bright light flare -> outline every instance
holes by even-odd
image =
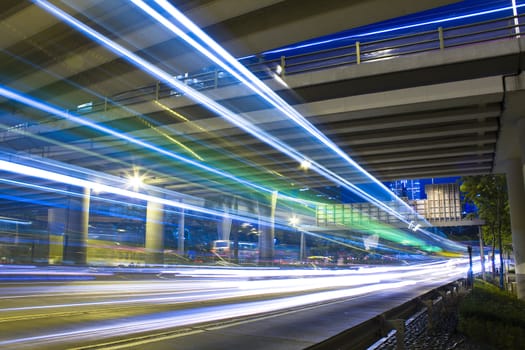
[[[300,219],[296,216],[292,216],[294,217],[291,217],[289,222],[292,227],[297,227],[299,225]]]
[[[139,190],[144,184],[144,180],[145,176],[144,175],[140,175],[136,169],[133,174],[129,175],[127,181],[129,186],[135,191],[139,191]]]
[[[305,159],[303,160],[302,160],[300,164],[300,168],[305,171],[307,171],[311,166],[311,161],[306,159]]]

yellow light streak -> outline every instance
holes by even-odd
[[[205,160],[190,148],[166,133],[155,126],[150,122],[142,118],[139,118],[144,124],[150,128],[170,141],[176,144],[187,151],[191,154],[196,158],[202,161]]]
[[[154,103],[172,115],[185,122],[187,122],[191,125],[200,130],[204,132],[208,132],[208,131],[197,124],[191,121],[183,115],[163,104],[157,100],[154,100]]]

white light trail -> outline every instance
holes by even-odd
[[[285,47],[278,49],[266,51],[262,53],[264,55],[282,53],[295,50],[333,43],[350,39],[370,36],[379,34],[383,34],[408,29],[426,26],[427,25],[444,23],[457,20],[492,14],[509,10],[512,7],[506,6],[504,7],[471,13],[426,21],[400,26],[393,27],[374,31],[369,31],[364,33],[344,36],[331,39],[322,40],[308,43]],[[251,55],[240,58],[238,60],[247,59],[255,56]],[[515,6],[517,8],[525,7],[525,4]]]
[[[95,302],[90,301],[66,304],[50,304],[0,309],[0,312],[24,311],[24,315],[33,310],[73,307],[78,310],[84,306],[88,307],[132,304],[196,302],[192,308],[173,311],[156,315],[128,317],[121,321],[111,320],[92,326],[82,326],[59,332],[31,329],[31,336],[24,336],[22,332],[19,336],[4,337],[0,341],[0,347],[35,346],[52,346],[54,342],[61,343],[71,341],[86,340],[96,337],[98,341],[119,335],[119,337],[200,323],[267,313],[275,311],[336,302],[365,294],[413,286],[424,281],[425,285],[431,285],[449,283],[466,274],[466,259],[452,261],[399,267],[394,266],[373,268],[363,268],[358,271],[306,270],[292,271],[268,270],[192,269],[168,270],[168,272],[183,272],[194,273],[198,271],[210,274],[217,274],[216,278],[221,278],[226,271],[229,275],[247,278],[252,277],[272,276],[277,279],[248,280],[215,280],[211,278],[205,281],[199,280],[193,282],[155,281],[151,284],[131,281],[115,285],[115,288],[127,291],[126,298],[120,298],[111,285],[87,284],[83,287],[79,285],[43,287],[45,297],[59,296],[69,291],[72,297],[76,295],[84,300],[91,295],[96,298],[106,297],[112,299]],[[202,308],[200,301],[247,296],[255,296],[278,292],[303,291],[307,289],[311,292],[305,294],[291,297],[274,298],[270,300],[240,302],[233,299],[225,304]],[[319,292],[318,287],[338,289]],[[57,295],[53,295],[53,289],[61,292]],[[146,295],[151,288],[151,296]],[[16,299],[22,302],[26,299]]]
[[[285,298],[267,301],[252,302],[230,305],[198,308],[187,311],[172,312],[170,316],[159,316],[137,321],[124,321],[103,326],[82,328],[75,330],[29,337],[14,338],[0,341],[0,346],[18,346],[24,344],[35,344],[48,345],[55,342],[62,342],[70,340],[86,340],[94,337],[98,340],[115,336],[116,333],[121,337],[137,333],[148,332],[171,328],[240,317],[251,315],[267,313],[279,310],[292,308],[314,303],[327,302],[331,300],[353,297],[369,293],[391,289],[397,289],[416,284],[416,281],[408,280],[407,281],[388,283],[343,290],[318,293],[302,296]]]
[[[250,71],[183,14],[166,0],[154,0],[177,21],[203,41],[217,56],[205,48],[190,37],[182,30],[169,21],[141,0],[130,0],[136,5],[200,52],[234,76],[247,87],[268,102],[303,129],[326,146],[341,158],[384,191],[389,194],[409,212],[417,216],[429,226],[431,225],[411,208],[407,203],[391,193],[386,186],[370,174],[343,151],[304,117],[259,79]],[[371,195],[366,194],[366,198],[383,209],[399,217],[404,221],[404,215],[398,213]],[[339,177],[339,182],[362,196],[365,192],[347,181]],[[320,174],[328,174],[327,170],[317,163],[316,167]],[[293,158],[301,164],[306,157],[301,159]]]
[[[142,193],[96,182],[54,172],[38,168],[3,160],[0,155],[0,170],[46,180],[50,180],[83,188],[89,188],[101,192],[109,193],[140,200],[157,203],[170,207],[186,209],[209,215],[222,217],[227,216],[235,220],[252,223],[262,223],[266,225],[270,224],[270,219],[265,217],[257,217],[255,218],[248,213],[241,213],[237,214],[210,209],[195,205],[179,200],[172,200]],[[21,186],[27,186],[20,181],[10,180],[2,180],[5,182],[15,183]],[[28,187],[37,188],[44,190],[48,189],[34,184],[27,184]],[[277,224],[286,225],[284,221],[276,221]],[[60,193],[66,193],[61,190],[57,191]],[[100,197],[94,196],[95,200]],[[110,200],[101,199],[105,201]]]
[[[81,125],[84,125],[99,131],[161,154],[170,158],[178,160],[214,174],[227,178],[264,192],[272,192],[271,190],[253,183],[246,181],[228,173],[223,172],[215,168],[210,167],[204,164],[179,155],[143,141],[95,123],[89,120],[65,111],[53,106],[23,95],[15,91],[0,86],[0,95],[12,100],[16,101],[34,108],[71,121]]]
[[[48,2],[44,0],[35,0],[36,4],[103,44],[112,51],[121,56],[126,58],[131,62],[152,75],[164,81],[193,99],[203,104],[211,110],[260,140],[270,145],[279,151],[300,163],[308,158],[288,146],[205,95],[188,86],[171,75],[126,49]],[[312,162],[312,169],[316,169],[319,174],[345,187],[377,205],[408,224],[408,220],[404,219],[404,215],[391,208],[356,186],[325,168],[319,164]],[[276,107],[291,117],[304,128],[313,134],[323,138],[326,145],[332,145],[339,154],[357,167],[361,171],[365,171],[328,139],[316,129],[284,101],[280,100]],[[153,150],[159,149],[161,153],[177,159],[185,161],[182,157],[158,148],[142,141],[133,139],[126,135],[122,135],[127,140]],[[277,95],[259,80],[256,77],[258,87],[263,86],[263,90],[268,94]],[[388,189],[375,178],[369,178],[386,190],[392,196],[396,198]],[[203,168],[203,164],[187,159],[191,164]],[[405,203],[401,201],[408,211],[413,213],[413,209]],[[267,193],[268,189],[261,186],[255,185],[259,189]],[[221,176],[225,176],[234,179],[233,175],[229,175],[219,172]],[[284,196],[286,200],[299,201],[295,198]],[[103,130],[119,137],[113,130]],[[208,171],[218,172],[218,170],[206,167]],[[92,123],[97,130],[102,130],[100,126]],[[244,184],[249,184],[245,181],[240,180]],[[281,199],[284,195],[279,194]],[[370,176],[366,171],[365,175]]]
[[[181,208],[198,212],[210,215],[223,216],[232,214],[226,214],[222,212],[204,208],[179,201],[165,199],[142,193],[111,186],[82,179],[45,170],[5,161],[0,159],[0,170],[10,172],[57,182],[77,186],[83,188],[95,188],[101,191],[135,199],[162,204],[171,207]],[[237,220],[254,221],[254,219],[240,216],[234,216]]]

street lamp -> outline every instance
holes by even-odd
[[[299,222],[300,222],[299,218],[294,215],[290,220],[290,225],[300,232],[300,242],[299,257],[299,261],[303,261],[304,260],[305,250],[305,238],[304,233],[303,231],[299,229]]]
[[[133,188],[134,191],[138,191],[139,189],[143,184],[143,177],[142,177],[137,174],[132,175],[134,176],[129,176],[128,178],[128,182],[129,186]]]

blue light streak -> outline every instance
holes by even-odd
[[[290,51],[318,46],[337,42],[355,38],[359,38],[388,33],[425,26],[427,25],[444,23],[452,21],[476,17],[506,11],[513,9],[513,6],[507,6],[473,13],[449,17],[422,22],[379,30],[358,34],[349,35],[325,40],[285,47],[280,49],[271,50],[263,52],[262,55],[282,53]],[[516,5],[516,8],[525,7],[525,3],[520,5]],[[242,57],[242,59],[253,57],[251,56]]]
[[[0,178],[0,183],[5,183],[11,185],[18,186],[35,189],[41,191],[47,192],[51,192],[68,196],[78,197],[82,197],[85,195],[82,193],[59,189],[53,187],[47,186],[39,185],[32,183],[25,182],[8,179]],[[111,199],[105,198],[91,194],[90,199],[114,204],[121,205],[122,201]],[[32,203],[36,203],[43,204],[48,206],[52,203],[47,202],[37,201],[32,201]],[[134,206],[146,208],[146,206],[142,205],[134,204]],[[0,221],[2,221],[1,218],[0,216]],[[128,205],[131,203],[127,203]]]
[[[210,98],[188,86],[161,69],[145,60],[116,43],[44,0],[34,0],[35,3],[54,15],[101,43],[113,52],[128,59],[133,64],[175,88],[194,100],[203,104],[212,111],[256,137],[300,162],[304,157],[288,150],[286,145],[282,144],[266,133]],[[46,105],[40,102],[32,100],[7,89],[0,88],[0,94],[23,103],[53,114],[58,111],[60,116],[93,128],[170,157],[187,163],[207,171],[232,180],[266,193],[272,193],[273,190],[247,181],[190,159],[178,155],[126,135],[90,122]],[[313,203],[289,196],[280,195],[281,199],[308,205]]]
[[[117,102],[79,84],[69,79],[67,79],[44,67],[36,64],[22,57],[14,55],[10,52],[3,50],[1,51],[14,58],[34,67],[34,68],[51,76],[65,81],[69,84],[103,100],[107,103],[118,105]],[[159,125],[156,121],[143,114],[124,105],[119,105],[119,108],[121,108],[133,115],[137,116],[137,118],[142,118],[144,122],[154,124],[153,129],[170,141],[178,145],[194,155],[198,159],[202,161],[201,157],[185,146],[185,145],[169,136],[157,129]],[[189,138],[193,141],[198,141],[197,139],[191,138],[189,134],[184,134],[174,128],[162,124],[161,128],[169,130],[172,133],[185,138]],[[176,113],[155,100],[154,102],[171,113]],[[37,138],[38,136],[30,133],[31,137]],[[52,140],[46,139],[47,142],[53,142]],[[93,153],[93,155],[100,156],[100,155]],[[75,146],[67,145],[71,148]],[[77,112],[79,107],[77,106]],[[82,151],[86,153],[86,150]]]
[[[214,174],[230,179],[248,186],[262,191],[271,193],[272,191],[266,188],[231,175],[193,160],[179,155],[132,137],[95,123],[69,112],[61,110],[56,107],[28,97],[17,92],[0,86],[0,95],[10,99],[51,114],[94,129],[104,133],[110,135],[156,152],[177,160],[181,161]]]
[[[35,0],[35,3],[79,30],[98,41],[115,53],[126,58],[132,63],[187,95],[196,101],[202,103],[211,110],[267,144],[300,163],[304,161],[306,157],[244,119],[218,103],[176,79],[166,72],[143,59],[57,8],[44,0]],[[179,12],[175,10],[172,14],[182,19],[185,26],[196,34],[203,34],[198,36],[211,46],[213,51],[217,52],[239,71],[238,76],[244,77],[243,81],[248,81],[249,87],[313,136],[320,141],[386,192],[391,194],[388,188],[367,172],[340,149],[330,140],[302,116],[223,49]],[[188,163],[222,176],[242,183],[268,193],[273,191],[264,187],[254,184],[180,156],[128,136],[86,121],[85,125],[91,126],[96,129],[168,156]],[[351,183],[317,163],[309,160],[319,174],[345,187],[377,205],[406,223],[410,222],[403,215],[370,195]],[[420,217],[408,204],[392,194],[392,198],[396,200],[410,212]],[[157,3],[165,5],[168,10],[175,9],[163,0],[157,0]],[[31,104],[31,100],[23,99],[25,104]],[[297,199],[290,197],[284,197],[288,200],[297,201]],[[131,0],[141,5],[141,0]],[[74,117],[77,122],[82,122],[82,119]],[[221,63],[230,70],[226,63]],[[189,44],[196,43],[190,40]]]
[[[13,90],[0,86],[0,95],[10,99],[51,114],[94,129],[134,144],[162,154],[174,159],[181,161],[211,173],[227,178],[244,185],[266,193],[273,193],[273,190],[245,180],[220,170],[168,151],[156,146],[95,123],[69,112],[61,110],[56,107],[31,98]],[[316,204],[315,203],[297,198],[280,194],[279,198],[289,201],[311,206]],[[61,167],[69,171],[69,167],[61,165]]]
[[[3,171],[54,181],[84,188],[96,189],[104,192],[144,201],[157,203],[171,207],[175,207],[221,217],[228,216],[241,221],[255,222],[254,219],[231,214],[201,207],[179,201],[162,198],[129,190],[123,189],[78,178],[49,171],[15,163],[0,159],[0,168]]]
[[[68,196],[83,196],[83,194],[77,192],[59,189],[54,188],[46,186],[34,184],[35,183],[28,183],[20,181],[12,180],[10,179],[0,178],[0,183],[5,183],[10,185],[19,186],[35,189],[43,191],[47,191],[56,193]]]
[[[9,223],[19,225],[31,225],[32,223],[32,221],[24,220],[8,217],[0,216],[0,222]]]
[[[164,71],[148,62],[62,11],[44,0],[36,0],[35,3],[106,46],[112,51],[127,58],[134,64],[183,92],[195,100],[204,104],[211,110],[218,114],[264,142],[268,143],[275,148],[298,162],[303,161],[305,157],[289,147],[240,117],[231,111],[204,95],[182,83]],[[125,140],[203,169],[267,193],[273,192],[273,190],[249,182],[192,160],[172,153],[147,143],[96,124],[57,109],[26,97],[4,88],[0,88],[0,94],[49,113],[59,115],[63,117]],[[308,205],[312,203],[280,194],[279,198]]]

